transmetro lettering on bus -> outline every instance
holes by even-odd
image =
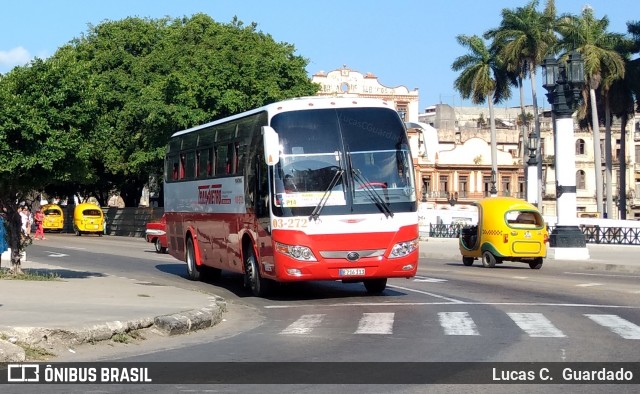
[[[388,278],[410,278],[416,275],[418,263],[418,224],[416,191],[410,150],[405,128],[398,114],[386,101],[369,99],[307,97],[287,100],[178,132],[171,137],[167,148],[164,179],[165,212],[169,250],[174,257],[186,262],[189,277],[196,281],[205,275],[218,277],[223,269],[243,274],[245,285],[257,296],[265,296],[276,282],[338,280],[363,283],[368,292],[376,294],[384,291]]]

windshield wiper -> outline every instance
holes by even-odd
[[[390,208],[389,204],[383,200],[383,199],[376,190],[372,187],[370,182],[364,177],[359,169],[352,167],[352,172],[356,180],[360,183],[362,188],[367,192],[370,197],[381,209],[387,218],[390,216],[393,217],[394,215]]]
[[[324,208],[333,189],[344,172],[345,170],[339,169],[334,175],[317,206],[314,209],[309,218],[309,220],[318,220],[321,210]]]

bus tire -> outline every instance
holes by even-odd
[[[363,280],[363,283],[368,293],[373,294],[378,294],[382,293],[385,289],[387,284],[387,278],[379,278],[377,279],[371,279]]]
[[[195,250],[193,242],[193,239],[189,237],[186,244],[186,258],[188,278],[191,280],[196,281],[200,280],[200,272],[199,268],[196,263],[195,258]]]
[[[482,262],[483,266],[487,268],[494,268],[497,262],[496,257],[489,251],[487,250],[483,252],[482,257]]]
[[[249,288],[254,296],[259,297],[264,297],[270,293],[273,283],[271,280],[266,279],[261,276],[257,260],[252,250],[247,250],[245,256],[245,280],[244,278],[245,287]]]

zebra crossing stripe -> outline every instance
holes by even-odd
[[[440,324],[443,328],[446,335],[480,335],[476,325],[468,313],[469,312],[439,312],[438,315]]]
[[[358,327],[354,334],[392,334],[393,331],[394,313],[363,313],[362,317],[359,322]]]
[[[585,314],[585,316],[600,325],[609,329],[618,335],[626,339],[640,339],[640,326],[630,322],[616,315],[596,314]]]
[[[561,330],[557,329],[542,313],[507,313],[508,316],[523,330],[531,337],[565,337]]]
[[[325,314],[314,314],[310,315],[304,315],[280,332],[282,334],[306,334],[312,331],[315,327],[319,325],[324,318]]]

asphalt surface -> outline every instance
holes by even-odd
[[[0,362],[21,362],[26,360],[24,344],[45,348],[57,345],[70,346],[112,339],[113,335],[122,334],[139,329],[153,329],[164,335],[176,335],[214,326],[222,321],[227,306],[223,299],[199,292],[109,275],[88,275],[61,267],[27,259],[23,268],[48,272],[60,271],[66,273],[57,281],[2,280],[0,286]],[[588,245],[590,259],[581,261],[559,261],[554,258],[554,249],[549,250],[545,264],[578,264],[585,269],[640,273],[640,246],[610,245]],[[461,260],[456,239],[427,238],[420,243],[420,256],[424,259],[445,259]]]

